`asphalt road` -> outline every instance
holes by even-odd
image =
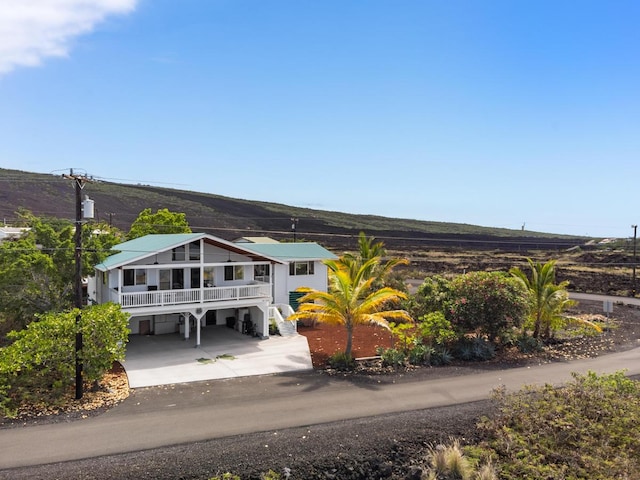
[[[470,402],[488,398],[494,388],[503,385],[513,391],[527,384],[561,384],[571,378],[571,372],[584,372],[610,373],[624,369],[630,375],[640,375],[640,347],[627,351],[590,359],[436,379],[395,383],[372,383],[312,373],[288,374],[212,381],[135,390],[128,399],[105,414],[73,422],[30,426],[0,430],[0,469],[37,465],[155,448],[255,432],[318,424],[335,421]]]

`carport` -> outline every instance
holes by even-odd
[[[299,334],[283,337],[275,335],[265,339],[247,336],[224,326],[211,326],[202,330],[200,346],[196,348],[192,341],[186,340],[179,334],[151,335],[134,335],[130,336],[125,359],[123,365],[127,373],[130,387],[135,388],[237,377],[269,374],[313,369],[307,338]]]

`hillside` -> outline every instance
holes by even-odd
[[[423,221],[317,210],[272,203],[236,199],[217,195],[145,185],[133,185],[99,181],[85,184],[84,194],[95,200],[96,218],[110,223],[126,231],[143,208],[155,210],[162,208],[185,213],[193,230],[206,232],[228,239],[244,236],[266,235],[279,239],[292,239],[291,218],[298,218],[297,238],[316,241],[335,248],[351,248],[355,239],[361,230],[384,241],[389,249],[409,249],[433,246],[454,246],[513,249],[545,248],[566,248],[584,243],[586,238],[580,238],[534,232],[483,227],[465,224]],[[15,212],[20,208],[25,208],[38,215],[72,219],[75,214],[75,199],[72,183],[61,176],[0,169],[0,214],[7,224],[16,219]]]

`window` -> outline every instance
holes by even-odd
[[[196,242],[191,242],[189,245],[189,260],[200,260],[200,245],[198,241],[194,241]]]
[[[175,261],[184,261],[185,259],[185,245],[172,249],[172,260]]]
[[[135,272],[135,281],[136,285],[146,285],[147,281],[146,282],[147,273],[146,269],[136,269]]]
[[[213,287],[215,278],[214,273],[214,267],[204,267],[203,271],[204,281],[204,286],[207,287]]]
[[[290,263],[289,273],[291,276],[310,275],[314,274],[314,261],[309,261],[307,262],[294,262]]]
[[[264,265],[255,265],[254,268],[254,279],[257,280],[264,281],[268,281],[270,274],[270,265],[266,264]]]
[[[170,290],[171,288],[171,270],[164,270],[164,269],[159,271],[159,286],[160,290]]]
[[[146,285],[146,269],[127,269],[123,271],[123,285],[125,286],[142,285]]]
[[[244,267],[241,265],[228,265],[224,267],[224,281],[241,280],[244,278]]]

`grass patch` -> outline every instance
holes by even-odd
[[[217,356],[216,355],[216,360],[218,359],[231,360],[235,360],[236,358],[236,357],[230,354],[225,353]]]

